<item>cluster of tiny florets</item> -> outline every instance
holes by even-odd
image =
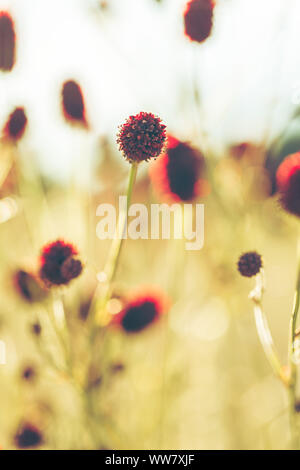
[[[83,268],[81,261],[75,257],[78,253],[74,246],[61,240],[58,240],[49,244],[43,248],[40,260],[41,265],[39,273],[41,278],[47,286],[68,284],[71,280],[79,276]]]
[[[151,113],[141,112],[134,116],[130,116],[122,126],[121,124],[117,137],[117,141],[120,150],[128,161],[135,162],[147,161],[150,159],[158,157],[162,151],[166,138],[166,127],[162,122],[160,118]]]
[[[262,267],[262,260],[261,255],[256,252],[252,251],[254,252],[249,252],[245,253],[239,258],[238,265],[238,270],[242,276],[248,277],[252,277],[258,274],[260,270]]]

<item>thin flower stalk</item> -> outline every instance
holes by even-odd
[[[285,386],[289,386],[289,383],[285,373],[284,374],[284,369],[278,357],[278,355],[275,349],[271,332],[269,326],[267,318],[262,307],[262,302],[264,290],[264,274],[262,269],[256,277],[256,285],[254,289],[249,296],[254,303],[254,316],[257,330],[260,341],[267,359],[271,366],[275,374],[282,382]]]
[[[127,196],[126,207],[119,215],[117,230],[109,252],[108,259],[104,271],[106,278],[105,285],[98,305],[98,295],[103,286],[99,283],[97,287],[91,304],[90,311],[92,318],[93,326],[101,325],[101,320],[105,312],[106,305],[110,298],[113,284],[117,270],[119,262],[122,247],[124,239],[124,235],[126,230],[129,206],[131,201],[134,184],[136,179],[138,164],[137,162],[132,162],[130,171],[126,196]]]
[[[296,421],[295,408],[297,400],[296,396],[297,378],[297,339],[296,341],[297,333],[297,325],[298,315],[300,303],[300,237],[298,237],[297,248],[297,275],[294,295],[294,299],[292,312],[290,320],[290,327],[289,350],[289,362],[290,376],[289,387],[290,409],[290,413],[291,425],[294,430],[294,441],[297,445],[297,425]]]

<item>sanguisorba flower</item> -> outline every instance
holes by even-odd
[[[151,164],[149,173],[152,184],[157,193],[163,198],[170,202],[187,201],[192,201],[199,196],[205,196],[208,186],[206,181],[202,178],[204,171],[204,158],[201,152],[187,143],[180,141],[172,136],[168,136],[167,148],[160,158]]]
[[[127,160],[131,162],[137,162],[146,161],[158,157],[161,153],[166,140],[166,127],[162,122],[160,118],[151,113],[141,112],[134,116],[130,116],[123,125],[120,126],[118,135],[117,136],[117,142],[119,145],[119,149]]]
[[[83,95],[81,88],[74,80],[69,80],[63,83],[62,90],[62,110],[65,118],[67,122],[75,124],[76,123],[82,125],[83,127],[87,127],[86,113]]]
[[[277,186],[279,193],[279,199],[282,207],[288,212],[299,217],[300,217],[300,151],[285,158],[279,167],[276,174]]]
[[[192,0],[187,3],[184,13],[185,35],[192,41],[196,42],[201,43],[206,40],[209,36],[211,32],[213,24],[213,11],[215,4],[215,0]]]
[[[41,284],[35,275],[31,273],[24,270],[19,270],[14,273],[13,278],[14,285],[18,293],[22,299],[30,303],[35,302],[43,301],[46,297],[48,292]]]
[[[0,14],[0,70],[7,72],[12,70],[15,62],[15,46],[16,38],[13,20],[9,14],[9,13],[2,11]]]
[[[23,107],[17,107],[9,116],[7,121],[3,129],[3,135],[4,139],[8,140],[15,143],[21,139],[26,129],[27,123],[27,118]]]
[[[76,248],[72,244],[64,242],[63,240],[58,240],[45,246],[42,251],[40,259],[40,267],[39,274],[44,283],[49,287],[53,286],[66,285],[73,279],[77,278],[81,274],[83,267],[81,261],[77,258],[78,252]]]
[[[143,288],[145,289],[140,289],[129,296],[123,309],[117,314],[113,316],[112,324],[119,326],[124,331],[130,334],[139,332],[143,330],[153,323],[158,321],[163,314],[168,312],[170,305],[170,301],[164,293],[158,290],[151,288]]]
[[[14,437],[15,445],[20,449],[36,448],[43,444],[44,441],[43,436],[41,431],[38,427],[31,423],[22,423]]]
[[[247,277],[252,277],[257,275],[260,271],[263,265],[261,255],[254,251],[250,252],[247,252],[242,255],[241,256],[237,264],[238,270],[242,276]]]

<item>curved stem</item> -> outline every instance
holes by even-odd
[[[300,303],[300,236],[297,244],[297,276],[294,297],[293,307],[290,322],[290,331],[289,354],[289,362],[291,371],[291,382],[294,386],[297,378],[297,369],[295,359],[296,349],[295,345],[297,322],[298,314]]]
[[[254,314],[256,326],[259,338],[263,348],[265,354],[267,359],[271,366],[276,376],[282,381],[285,386],[289,386],[289,382],[284,370],[274,346],[272,335],[269,326],[267,318],[263,310],[262,305],[262,301],[264,289],[264,284],[263,271],[256,276],[256,285],[255,289],[251,292],[250,297],[254,303]]]
[[[281,363],[275,350],[273,341],[269,327],[267,319],[264,313],[260,304],[256,304],[254,307],[254,313],[257,331],[259,336],[260,341],[264,350],[266,356],[275,374],[284,384],[286,387],[288,384],[287,379],[283,371]]]
[[[297,377],[296,346],[297,326],[297,322],[300,303],[300,237],[298,237],[297,248],[297,273],[294,297],[293,307],[290,322],[289,354],[290,378],[289,390],[290,400],[290,407],[291,427],[295,431],[291,433],[294,434],[293,441],[296,442],[297,433],[295,415],[296,395]]]

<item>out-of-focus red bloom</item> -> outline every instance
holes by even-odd
[[[167,312],[170,306],[170,302],[166,295],[160,291],[152,288],[145,288],[132,293],[128,298],[125,306],[121,311],[121,312],[115,315],[112,320],[112,324],[117,325],[127,333],[136,333],[142,331],[151,324],[159,320],[162,315]]]
[[[168,136],[168,142],[166,152],[156,161],[151,164],[149,174],[153,185],[158,194],[169,202],[190,201],[194,200],[197,196],[203,196],[207,193],[208,185],[207,181],[201,178],[204,171],[204,158],[201,152],[188,144],[180,141],[172,136]]]
[[[32,382],[36,379],[37,375],[37,372],[34,366],[30,365],[27,365],[21,369],[21,379],[28,382]]]
[[[0,14],[0,70],[6,71],[10,71],[13,67],[15,62],[15,41],[16,39],[13,20],[10,15],[6,12],[2,11]]]
[[[121,125],[117,137],[117,141],[120,150],[128,161],[135,162],[148,161],[149,159],[158,157],[162,151],[166,138],[166,127],[162,122],[160,118],[151,113],[141,112],[134,116],[130,116],[123,125]]]
[[[42,287],[36,277],[32,274],[26,271],[22,270],[18,270],[13,277],[14,285],[17,291],[22,298],[28,302],[37,302],[43,300],[47,295],[47,290]]]
[[[21,424],[14,438],[15,443],[16,447],[21,448],[19,449],[35,448],[43,444],[43,437],[42,433],[36,426],[31,423],[25,423]]]
[[[242,159],[248,151],[251,144],[247,143],[248,142],[244,142],[239,144],[234,145],[230,148],[230,152],[233,157],[238,160]]]
[[[286,211],[296,216],[300,216],[300,151],[285,158],[279,167],[276,174],[277,182],[277,186],[279,191],[280,199],[279,199],[282,206]]]
[[[47,286],[56,285],[66,285],[73,279],[77,277],[81,274],[83,267],[81,261],[75,257],[78,253],[76,249],[72,244],[66,243],[62,240],[58,240],[47,245],[43,248],[40,260],[40,264],[41,264],[39,272],[41,278]]]
[[[214,0],[192,0],[187,3],[186,8],[184,12],[184,16],[185,34],[193,41],[201,43],[209,37],[213,24],[213,11],[215,4]]]
[[[17,107],[10,115],[4,127],[3,132],[3,137],[9,141],[16,142],[21,139],[25,131],[27,124],[27,118],[23,107]]]
[[[37,323],[32,324],[30,330],[33,335],[38,336],[41,334],[42,329],[41,325],[37,322]]]
[[[69,80],[64,83],[62,89],[62,109],[66,120],[71,123],[76,123],[81,125],[87,127],[86,113],[83,95],[81,88],[75,81]]]

